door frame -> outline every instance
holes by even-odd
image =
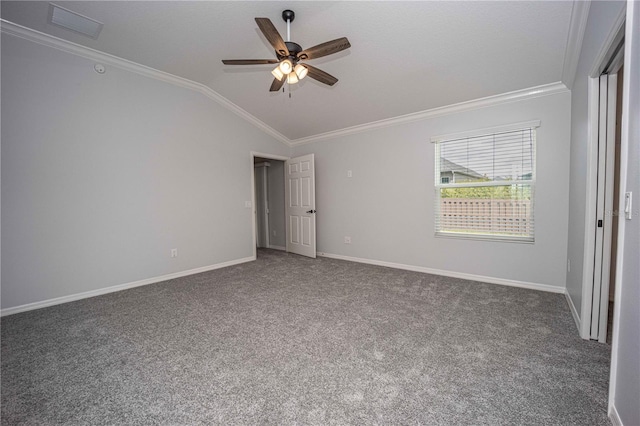
[[[257,213],[257,207],[255,202],[256,198],[255,175],[255,171],[254,162],[256,157],[281,161],[286,161],[290,159],[290,157],[272,154],[250,151],[251,189],[251,203],[252,213],[251,217],[252,229],[252,240],[253,260],[257,260],[257,231],[256,227]]]
[[[596,269],[595,261],[596,247],[594,233],[597,223],[596,217],[597,197],[598,153],[599,125],[600,99],[600,77],[616,58],[616,49],[624,37],[625,27],[626,10],[623,8],[607,38],[602,46],[589,75],[588,88],[588,104],[587,167],[585,217],[583,267],[582,290],[582,300],[580,316],[580,328],[579,333],[582,338],[587,340],[591,338],[591,316],[594,303],[600,303],[600,300],[593,301],[594,274]],[[623,227],[618,227],[618,257],[610,260],[618,266],[622,248],[620,244],[620,235]],[[626,157],[621,151],[620,164],[626,163]],[[613,177],[614,170],[610,170],[607,177]],[[619,68],[610,74],[617,74]],[[620,206],[613,206],[619,210]],[[618,190],[622,191],[622,185]],[[624,197],[619,198],[622,202]],[[620,114],[621,110],[615,113]]]

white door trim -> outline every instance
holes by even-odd
[[[254,159],[257,157],[274,160],[285,161],[290,159],[290,157],[253,151],[250,152],[251,188],[251,193],[252,213],[251,217],[252,229],[252,240],[253,260],[257,259],[257,253],[256,216],[257,213],[255,204],[256,196]]]

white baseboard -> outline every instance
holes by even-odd
[[[615,405],[611,405],[609,409],[609,418],[614,426],[624,426],[620,418],[616,408]]]
[[[277,250],[286,251],[286,247],[273,245],[269,245],[268,249],[273,249]]]
[[[530,289],[556,293],[565,293],[565,288],[543,284],[534,283],[484,276],[472,274],[441,270],[418,266],[394,263],[390,262],[346,256],[327,253],[318,252],[317,256],[368,264],[393,268],[437,275],[463,279],[482,282]]]
[[[106,294],[146,285],[165,281],[186,276],[209,271],[226,267],[256,260],[254,256],[243,258],[206,266],[141,280],[94,290],[56,298],[3,309],[0,312],[0,316],[5,316],[42,308]]]
[[[567,291],[564,292],[566,299],[571,311],[572,315],[577,327],[578,333],[582,332],[581,331],[581,321],[579,315],[575,306]]]

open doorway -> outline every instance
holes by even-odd
[[[266,248],[280,250],[309,257],[316,258],[316,227],[315,178],[315,158],[313,153],[294,158],[251,152],[251,180],[254,216],[252,221],[253,235],[253,257],[257,258],[259,248]]]
[[[253,169],[252,176],[254,215],[253,219],[254,237],[254,252],[257,258],[259,248],[286,250],[285,205],[285,179],[284,168],[286,157],[273,156],[267,154],[251,153]]]

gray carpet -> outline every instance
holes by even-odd
[[[406,424],[410,425],[499,424],[589,425],[609,424],[606,415],[610,347],[579,339],[564,296],[322,258],[314,260],[275,251],[261,250],[257,261],[161,283],[2,318],[1,419],[5,425],[110,424],[171,425],[230,424]]]

